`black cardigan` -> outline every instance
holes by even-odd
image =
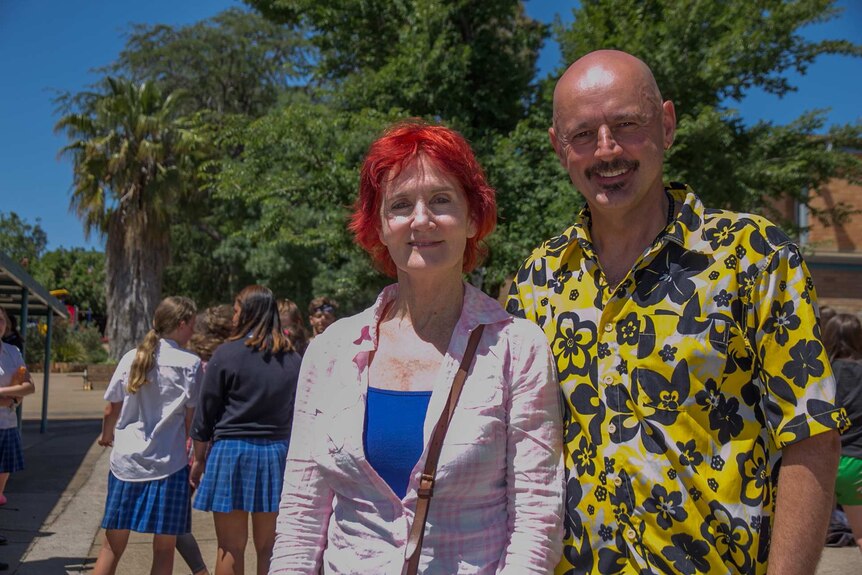
[[[275,354],[256,351],[245,345],[245,340],[228,341],[218,347],[207,365],[190,434],[196,441],[206,441],[230,438],[253,438],[277,440],[289,440],[292,422],[297,381],[302,357],[294,351]]]

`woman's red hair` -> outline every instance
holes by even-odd
[[[478,163],[468,142],[458,133],[448,128],[413,120],[393,125],[370,146],[361,170],[359,192],[349,226],[358,244],[369,253],[376,267],[390,277],[396,277],[397,271],[385,245],[380,241],[379,234],[381,227],[381,204],[386,185],[422,154],[459,183],[468,201],[469,215],[476,225],[477,233],[473,238],[468,238],[464,251],[463,272],[470,272],[478,265],[486,251],[480,242],[496,227],[496,208],[495,191],[487,183],[484,172]]]

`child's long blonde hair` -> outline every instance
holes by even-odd
[[[135,357],[131,365],[127,389],[130,394],[136,393],[147,381],[147,375],[154,366],[155,362],[155,352],[160,338],[176,330],[183,321],[190,322],[196,313],[196,305],[191,299],[180,296],[172,296],[164,299],[158,306],[154,314],[153,327],[146,335],[137,348]]]

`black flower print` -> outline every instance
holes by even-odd
[[[778,301],[772,301],[770,317],[767,318],[763,326],[763,330],[767,333],[774,334],[775,341],[781,345],[787,344],[789,338],[789,332],[800,327],[801,323],[801,319],[794,314],[794,305],[792,301],[788,301],[782,304]]]
[[[661,527],[666,530],[670,528],[674,521],[680,522],[685,520],[689,516],[682,506],[682,493],[679,491],[668,492],[662,485],[654,485],[651,491],[651,495],[644,500],[644,507],[648,512],[657,514],[657,524]]]
[[[579,446],[572,451],[572,458],[576,471],[579,476],[588,475],[595,475],[596,467],[595,469],[596,446],[587,440],[586,436],[581,436]]]
[[[692,278],[702,273],[709,267],[710,261],[708,257],[702,254],[687,250],[674,243],[668,243],[662,251],[647,267],[639,270],[635,273],[635,290],[633,296],[635,302],[642,306],[650,306],[668,298],[675,304],[681,305],[688,301],[695,292],[696,286]]]
[[[616,324],[616,335],[617,343],[621,345],[633,345],[637,343],[639,331],[639,321],[636,313],[633,312],[629,314],[621,321]]]
[[[728,218],[722,218],[717,221],[713,227],[705,228],[702,233],[704,239],[710,243],[710,247],[714,250],[732,245],[734,242],[736,232],[744,227],[744,223],[740,221],[733,221]]]
[[[732,438],[737,436],[743,430],[743,418],[738,414],[739,402],[737,398],[727,398],[723,395],[720,395],[718,405],[709,412],[709,417],[710,429],[718,431],[718,438],[722,445],[728,443]]]
[[[709,545],[703,540],[695,539],[690,535],[681,533],[671,536],[672,545],[664,547],[661,552],[664,557],[671,562],[676,570],[685,575],[693,575],[697,573],[708,573],[711,569],[707,557],[709,550]]]
[[[711,411],[718,405],[720,396],[717,384],[713,379],[708,379],[704,385],[704,389],[695,393],[695,400],[698,405],[702,406],[702,411]]]
[[[666,344],[662,348],[658,353],[662,360],[666,362],[672,362],[675,360],[675,356],[679,348]]]
[[[681,441],[676,442],[677,449],[679,450],[679,457],[680,465],[693,468],[691,469],[696,472],[696,467],[703,463],[703,454],[697,451],[695,439],[691,439],[684,443]]]
[[[563,292],[566,282],[572,277],[572,273],[565,263],[561,267],[553,272],[553,277],[548,282],[548,287],[554,290],[555,293],[560,294]]]
[[[756,506],[765,505],[771,501],[771,486],[768,467],[768,459],[762,439],[758,438],[751,452],[740,453],[736,456],[740,476],[742,480],[740,497],[743,502]]]
[[[751,563],[750,548],[752,541],[752,535],[745,521],[739,518],[733,517],[729,511],[716,501],[709,502],[710,512],[705,519],[701,527],[701,533],[706,540],[716,548],[719,554],[729,565],[734,567],[736,572],[747,573],[751,572]]]
[[[610,541],[613,537],[613,530],[609,526],[602,524],[599,529],[599,534],[603,541]]]
[[[635,391],[639,389],[646,397],[641,400],[645,406],[654,408],[655,412],[647,417],[668,426],[676,420],[680,407],[688,398],[690,390],[690,377],[686,360],[682,360],[676,366],[669,380],[657,372],[643,368],[638,369],[635,373],[636,384]]]
[[[576,312],[562,312],[557,319],[557,331],[551,347],[556,358],[557,370],[561,381],[572,375],[582,376],[588,374],[592,360],[591,351],[597,339],[596,324],[588,320],[582,320]]]
[[[732,298],[732,294],[723,289],[717,294],[713,297],[713,301],[720,307],[728,307]]]
[[[825,370],[824,366],[819,357],[823,350],[822,346],[818,341],[800,340],[791,348],[789,354],[792,359],[783,366],[782,373],[794,383],[797,387],[804,388],[807,384],[810,377],[819,377],[823,374]]]

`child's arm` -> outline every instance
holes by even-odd
[[[111,402],[107,403],[104,412],[102,427],[102,432],[98,442],[99,446],[107,447],[113,445],[115,427],[120,414],[123,403],[121,400],[120,402]]]
[[[19,399],[27,395],[35,393],[35,388],[28,370],[22,365],[17,369],[12,378],[11,385],[4,387],[0,387],[0,397],[7,398],[12,398]]]

